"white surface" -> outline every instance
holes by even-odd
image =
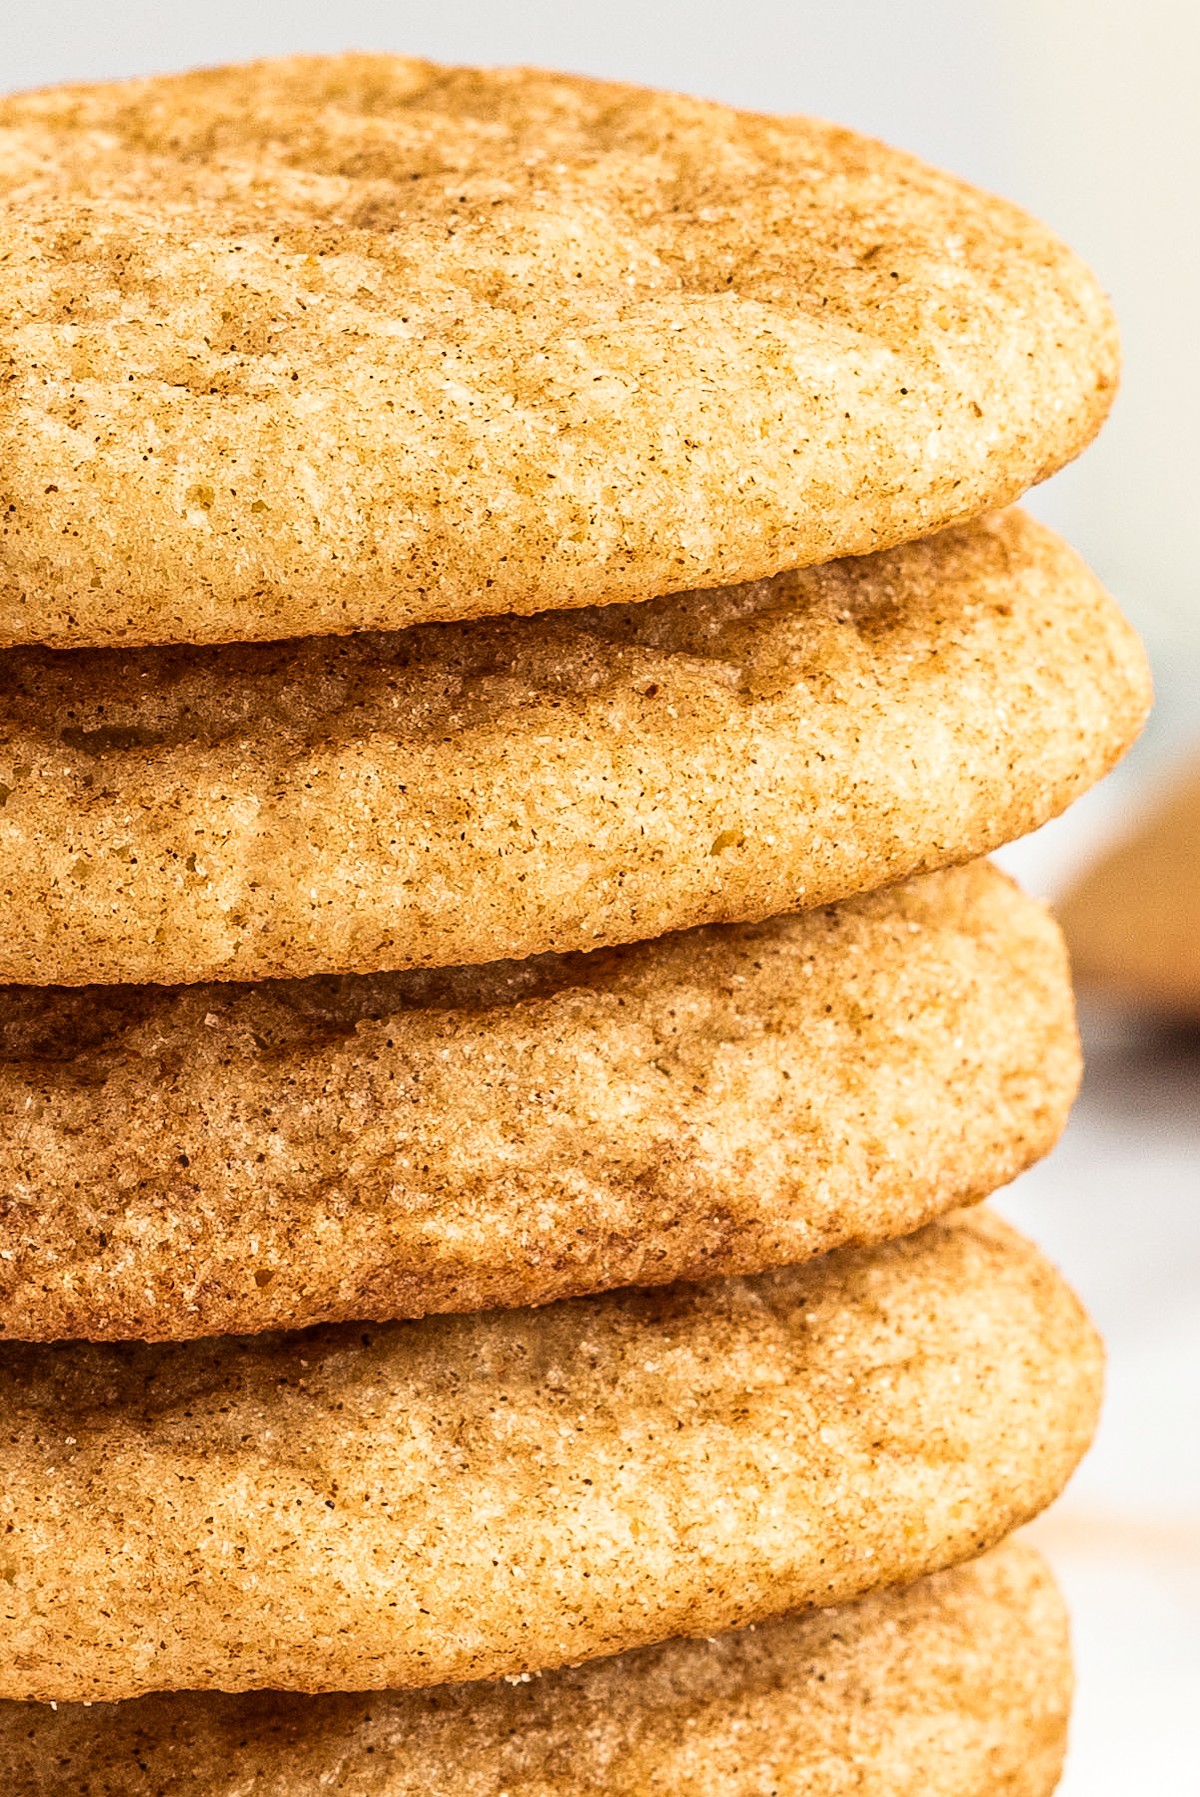
[[[1079,1695],[1064,1797],[1112,1797],[1200,1790],[1200,1037],[1123,1036],[1093,1019],[1085,1090],[1059,1150],[997,1200],[997,1206],[1042,1243],[1072,1281],[1102,1329],[1110,1355],[1106,1405],[1095,1447],[1040,1533],[1071,1601],[1079,1669]]]
[[[1081,1098],[1058,1150],[994,1201],[999,1209],[1041,1242],[1082,1296],[1105,1336],[1109,1357],[1106,1405],[1096,1443],[1062,1501],[1033,1530],[1055,1565],[1072,1608],[1079,1683],[1070,1757],[1060,1797],[1159,1797],[1200,1790],[1200,1035],[1157,1031],[1106,1008],[1080,1007],[1088,1066]],[[1052,895],[1096,846],[1144,802],[1191,730],[1181,698],[1169,707],[1129,766],[1064,818],[997,857],[1035,890]],[[1195,691],[1196,669],[1164,669],[1165,685]]]

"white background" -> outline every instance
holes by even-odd
[[[128,74],[300,49],[384,48],[461,61],[532,62],[672,86],[749,106],[820,113],[896,141],[1038,210],[1092,260],[1116,299],[1126,345],[1126,386],[1101,444],[1033,501],[1090,557],[1151,640],[1161,699],[1152,730],[1125,770],[1061,823],[1006,856],[1032,886],[1049,891],[1138,805],[1165,767],[1200,738],[1200,605],[1193,537],[1200,511],[1200,6],[1193,0],[747,0],[731,5],[705,0],[428,0],[420,5],[368,0],[212,0],[184,6],[165,0],[0,0],[0,88]],[[1105,1329],[1112,1355],[1109,1404],[1098,1447],[1064,1502],[1041,1527],[1075,1605],[1081,1685],[1068,1797],[1148,1797],[1200,1786],[1200,1037],[1190,1043],[1130,1034],[1110,1015],[1090,1017],[1091,1074],[1064,1146],[1003,1202],[1066,1266]]]

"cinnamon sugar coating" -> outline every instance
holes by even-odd
[[[1015,512],[869,558],[644,604],[278,644],[120,651],[10,650],[0,655],[0,980],[24,983],[192,982],[483,963],[655,937],[676,929],[808,909],[988,851],[1061,811],[1119,757],[1139,729],[1150,699],[1145,661],[1135,636],[1082,563],[1050,532]]]
[[[880,144],[815,120],[759,116],[680,96],[539,71],[450,69],[399,56],[296,59],[13,97],[0,108],[0,640],[87,644],[278,638],[618,601],[746,580],[915,538],[1012,500],[1086,445],[1112,403],[1119,361],[1111,312],[1093,276],[1046,229],[1016,209]]]
[[[331,1790],[366,1797],[652,1797],[841,1797],[849,1790],[886,1797],[1048,1797],[1061,1769],[1072,1680],[1064,1607],[1046,1568],[1032,1549],[1009,1542],[978,1561],[845,1607],[789,1618],[704,1641],[679,1641],[531,1679],[410,1692],[316,1697],[268,1693],[237,1697],[188,1693],[145,1698],[118,1705],[0,1705],[0,1781],[17,1797],[325,1797]]]
[[[896,1241],[745,1279],[592,1297],[531,1309],[162,1346],[68,1344],[0,1347],[0,1549],[6,1621],[0,1652],[0,1696],[44,1700],[117,1699],[160,1689],[375,1689],[464,1681],[570,1664],[685,1634],[700,1637],[802,1607],[836,1604],[975,1556],[1058,1495],[1093,1431],[1101,1387],[1101,1348],[1076,1299],[1039,1253],[999,1219],[976,1210]]]
[[[234,987],[0,988],[0,1329],[10,1338],[169,1338],[541,1302],[604,1287],[751,1272],[909,1230],[1008,1181],[1053,1145],[1077,1086],[1079,1062],[1066,957],[1050,916],[984,863],[831,908],[746,926],[717,926],[622,949],[469,968]]]

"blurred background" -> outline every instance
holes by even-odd
[[[0,42],[0,88],[123,75],[295,50],[396,49],[451,61],[533,62],[682,89],[749,107],[817,113],[888,139],[1025,204],[1059,230],[1095,267],[1115,299],[1126,350],[1124,387],[1101,443],[1031,498],[1031,507],[1085,553],[1147,637],[1160,699],[1146,736],[1122,769],[1069,815],[1001,857],[1032,888],[1052,898],[1147,809],[1174,771],[1200,754],[1200,589],[1192,537],[1200,506],[1200,12],[1193,0],[741,0],[734,7],[709,0],[352,0],[216,0],[181,8],[160,0],[6,0]],[[1193,1788],[1200,1757],[1200,1029],[1166,1028],[1139,1007],[1083,996],[1089,1070],[1083,1096],[1061,1149],[999,1200],[1064,1266],[1106,1333],[1111,1357],[1108,1405],[1098,1444],[1065,1499],[1037,1528],[1073,1603],[1081,1689],[1064,1797],[1114,1797]]]

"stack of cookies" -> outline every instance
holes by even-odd
[[[978,857],[1056,814],[1122,754],[1149,702],[1139,645],[1079,560],[1009,503],[1088,442],[1117,376],[1112,321],[1091,277],[1053,237],[1012,208],[850,132],[580,79],[350,56],[19,96],[1,107],[0,992],[3,1218],[0,1240],[0,1786],[14,1797],[619,1795],[1040,1797],[1058,1777],[1071,1684],[1061,1608],[1044,1566],[1009,1534],[1059,1493],[1095,1424],[1101,1351],[1075,1299],[1032,1246],[974,1205],[1052,1146],[1079,1075],[1068,971],[1051,919]]]

